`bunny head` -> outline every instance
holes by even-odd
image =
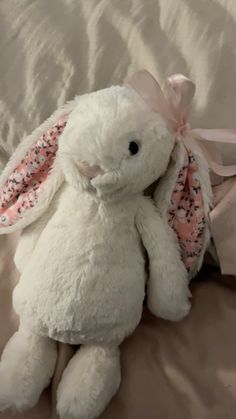
[[[173,135],[168,131],[164,119],[159,115],[153,112],[145,102],[134,90],[127,86],[113,86],[113,87],[82,96],[75,108],[71,113],[59,142],[58,153],[58,161],[67,182],[76,188],[87,190],[103,198],[109,199],[123,195],[140,192],[162,175],[166,169],[174,142]]]
[[[162,91],[157,81],[146,70],[137,73],[122,86],[115,86],[78,97],[58,111],[20,144],[0,177],[0,234],[11,232],[29,225],[45,212],[56,192],[64,181],[80,191],[85,190],[101,199],[114,199],[142,192],[157,179],[161,178],[154,194],[154,200],[163,218],[171,226],[179,241],[183,259],[188,270],[194,273],[200,265],[209,237],[208,222],[211,188],[207,163],[201,152],[188,134],[189,130],[187,120],[188,109],[195,90],[194,84],[182,75],[168,79],[166,94]]]
[[[166,170],[175,140],[173,135],[169,130],[163,117],[152,109],[150,105],[129,82],[123,86],[113,86],[103,90],[77,97],[58,111],[20,144],[11,158],[0,178],[0,234],[11,232],[29,225],[45,212],[56,192],[64,181],[68,183],[79,190],[86,190],[103,199],[112,199],[134,193],[141,192],[163,174]]]

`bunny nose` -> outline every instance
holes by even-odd
[[[95,178],[96,176],[100,174],[100,175],[104,174],[104,171],[97,165],[91,166],[86,162],[77,161],[77,165],[81,174],[91,179]]]

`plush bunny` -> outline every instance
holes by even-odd
[[[157,204],[159,192],[165,205],[170,179],[179,179],[180,167],[176,173],[176,155],[186,155],[184,145],[176,144],[176,137],[160,114],[152,109],[148,86],[152,86],[153,79],[148,73],[140,74],[141,80],[145,81],[147,95],[141,93],[134,79],[123,86],[115,86],[79,97],[58,111],[22,143],[13,155],[0,179],[0,233],[8,233],[24,228],[14,260],[21,274],[13,295],[14,308],[20,319],[20,326],[4,349],[0,365],[0,410],[14,407],[19,410],[29,409],[36,404],[44,388],[48,385],[53,374],[57,357],[56,341],[82,345],[72,358],[64,372],[57,393],[57,409],[61,418],[74,419],[93,419],[101,413],[119,387],[121,378],[120,374],[119,345],[136,327],[140,321],[147,280],[147,305],[154,314],[172,320],[179,320],[188,314],[190,308],[188,282],[188,270],[181,259],[181,250],[174,232],[165,218],[161,216],[153,201],[143,195],[144,189],[166,173],[155,194]],[[208,239],[207,224],[202,216],[201,235],[203,242],[199,255],[198,268]],[[203,191],[205,217],[208,210],[208,199],[201,178],[197,178],[198,188]],[[199,172],[208,183],[208,170],[199,160]],[[146,253],[148,257],[148,276],[145,269]],[[194,151],[188,159],[198,155]]]

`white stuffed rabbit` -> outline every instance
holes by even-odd
[[[57,393],[57,409],[61,418],[72,419],[93,419],[101,413],[117,390],[121,379],[120,374],[119,345],[136,327],[140,321],[147,279],[147,303],[150,310],[156,315],[172,320],[179,320],[188,314],[190,307],[187,271],[181,259],[180,249],[175,235],[167,223],[160,216],[153,202],[142,195],[145,188],[161,177],[167,169],[176,139],[161,115],[151,109],[149,104],[130,83],[124,86],[116,86],[79,97],[58,111],[19,146],[0,178],[1,196],[1,233],[8,233],[25,227],[17,250],[15,260],[21,276],[13,296],[14,309],[20,318],[20,327],[5,347],[0,364],[0,410],[14,407],[19,410],[29,409],[36,404],[44,388],[48,385],[53,374],[57,357],[56,341],[82,345],[73,357],[64,372]],[[149,260],[148,277],[145,271],[145,253]],[[146,72],[146,83],[149,77]]]

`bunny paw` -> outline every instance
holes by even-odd
[[[188,315],[191,308],[191,303],[189,299],[191,295],[190,291],[187,285],[184,284],[182,287],[177,287],[174,293],[167,290],[161,292],[153,298],[149,298],[148,305],[150,311],[158,317],[168,320],[173,321],[179,321]]]

